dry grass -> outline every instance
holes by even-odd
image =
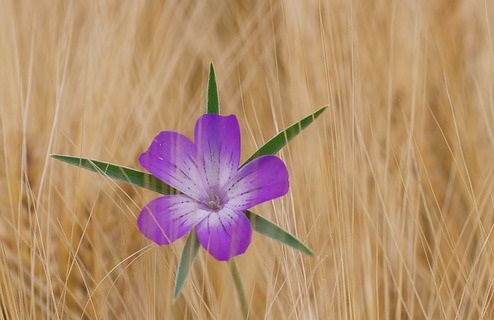
[[[252,319],[491,319],[494,315],[494,208],[494,4],[489,0],[385,1],[139,1],[0,1],[0,319],[235,319],[241,315],[226,264],[215,261],[202,250],[181,297],[175,303],[171,297],[175,271],[183,240],[167,247],[156,247],[138,232],[135,219],[141,207],[155,195],[49,159],[50,152],[81,155],[139,168],[137,158],[159,130],[172,129],[191,135],[195,120],[205,109],[205,86],[209,61],[215,62],[223,114],[237,113],[242,127],[244,158],[280,129],[327,103],[330,107],[317,122],[280,153],[291,173],[291,192],[284,198],[254,209],[293,232],[312,247],[318,255],[311,259],[256,234],[252,247],[238,261],[245,283]]]

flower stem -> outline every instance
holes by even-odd
[[[248,306],[245,294],[243,285],[238,268],[234,259],[232,259],[229,263],[230,269],[237,293],[241,307],[243,315],[244,315],[244,319],[248,319]]]

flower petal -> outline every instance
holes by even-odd
[[[289,184],[288,170],[282,160],[275,156],[270,155],[266,155],[257,158],[248,163],[238,171],[236,175],[225,188],[228,199],[227,205],[232,208],[239,210],[244,210],[261,203],[282,196],[288,192]]]
[[[238,169],[240,157],[240,148],[241,148],[239,124],[235,115],[223,116],[212,114],[205,114],[198,119],[195,129],[195,143],[198,151],[199,163],[206,183],[210,189],[219,189],[227,183],[235,174]]]
[[[248,219],[243,212],[226,207],[216,212],[211,212],[208,217],[200,222],[197,226],[197,232],[198,238],[202,246],[216,259],[222,261],[226,261],[235,256],[244,253],[250,244],[252,236],[252,227]]]
[[[155,199],[148,203],[142,210],[137,220],[140,231],[149,239],[160,245],[168,244],[183,236],[201,221],[210,213],[207,210],[201,209],[196,201],[185,195],[167,195]]]
[[[152,174],[164,182],[185,194],[197,200],[206,193],[202,182],[202,178],[197,163],[197,153],[195,145],[185,136],[179,133],[171,131],[161,131],[152,142],[148,150],[141,155],[139,159],[140,164]]]

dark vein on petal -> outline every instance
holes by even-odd
[[[241,196],[252,192],[257,191],[261,189],[263,189],[263,187],[259,187],[251,189],[250,189],[237,195],[237,196]]]
[[[228,191],[232,191],[230,190],[233,189],[238,183],[247,178],[253,174],[255,173],[253,172],[249,173],[248,174],[241,177],[229,187]]]

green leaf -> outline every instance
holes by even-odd
[[[189,235],[187,239],[186,243],[183,249],[180,261],[178,267],[177,272],[177,276],[175,280],[174,291],[174,299],[176,299],[181,290],[186,279],[197,254],[200,246],[195,230],[193,230]]]
[[[252,155],[243,163],[241,167],[256,158],[263,155],[274,154],[284,147],[286,144],[296,136],[304,129],[308,126],[318,117],[324,112],[327,107],[322,107],[314,113],[304,118],[300,121],[292,125],[272,138],[267,142]]]
[[[180,193],[179,191],[166,184],[148,173],[117,165],[106,162],[73,156],[59,155],[55,154],[51,156],[55,159],[83,168],[109,177],[118,180],[151,190],[165,195],[172,194],[176,194]]]
[[[210,66],[209,77],[207,91],[207,113],[212,114],[219,114],[220,112],[219,96],[218,93],[213,64],[211,62]]]
[[[266,143],[256,152],[243,163],[241,167],[254,159],[263,155],[275,154],[304,129],[308,126],[318,117],[324,112],[327,107],[322,107],[314,113],[304,118],[300,121],[290,126],[286,129],[275,136]],[[292,235],[275,224],[248,210],[244,210],[252,225],[254,230],[266,236],[279,241],[310,256],[314,255],[313,251]]]
[[[264,218],[248,210],[244,210],[244,212],[249,219],[255,231],[260,233],[275,240],[279,241],[310,256],[314,255],[313,251],[302,243],[302,242],[288,232],[284,230],[275,224]]]
[[[231,259],[229,262],[230,270],[234,283],[237,293],[242,312],[243,312],[244,318],[245,319],[249,319],[249,306],[246,299],[245,292],[241,277],[235,259]]]

